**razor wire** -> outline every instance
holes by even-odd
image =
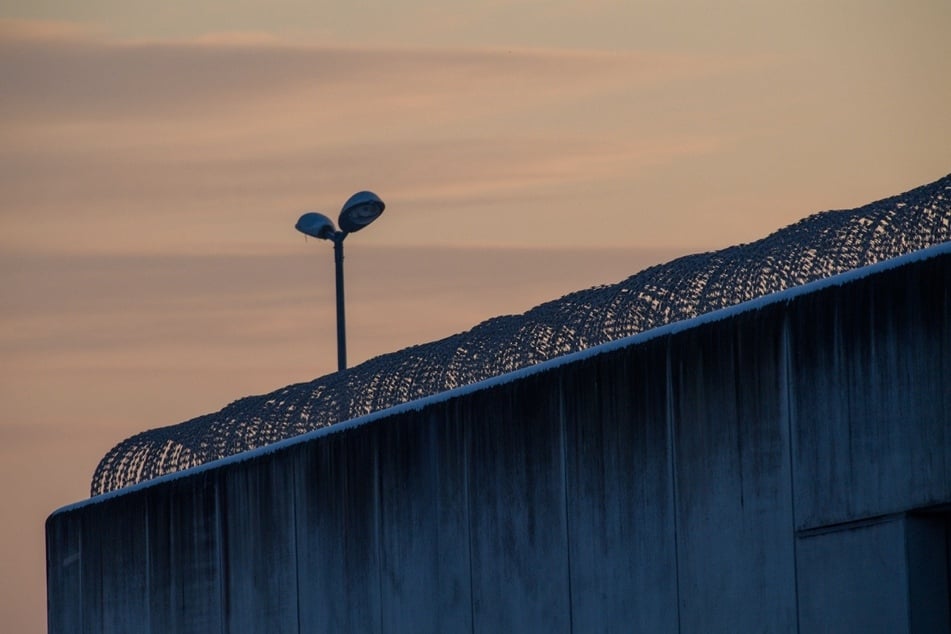
[[[100,494],[259,447],[389,407],[497,376],[560,356],[932,246],[951,239],[951,178],[951,174],[931,184],[852,210],[819,212],[757,241],[716,251],[685,256],[644,270],[620,282],[574,292],[519,314],[492,318],[463,333],[377,357],[349,369],[258,396],[242,398],[217,411],[175,425],[144,431],[121,442],[103,457],[92,478],[91,495]]]

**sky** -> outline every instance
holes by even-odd
[[[351,363],[453,334],[495,315],[518,313],[568,292],[621,279],[674,257],[757,239],[814,212],[857,206],[925,184],[951,172],[951,4],[944,0],[721,0],[481,0],[350,0],[195,0],[180,2],[0,0],[0,484],[0,621],[13,632],[45,632],[44,520],[54,509],[87,496],[92,472],[105,451],[133,433],[215,411],[237,398],[316,378],[336,369],[332,248],[293,231],[294,221],[307,210],[334,216],[351,193],[370,188],[388,204],[379,221],[346,241],[348,351]]]

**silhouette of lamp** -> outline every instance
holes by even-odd
[[[295,228],[306,235],[333,242],[335,266],[338,367],[338,371],[346,370],[346,347],[345,324],[343,268],[343,242],[347,235],[358,231],[369,225],[381,215],[385,207],[383,202],[374,192],[362,191],[351,196],[343,206],[338,219],[339,231],[331,219],[321,213],[311,212],[303,214],[296,223]]]

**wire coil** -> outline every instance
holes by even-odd
[[[392,406],[479,381],[563,355],[942,243],[951,239],[951,178],[950,174],[932,184],[852,210],[817,213],[757,241],[712,252],[691,255],[646,269],[618,283],[594,287],[540,305],[520,315],[494,317],[463,333],[371,359],[355,367],[262,395],[240,399],[215,412],[175,425],[142,432],[119,443],[99,463],[90,485],[93,496],[265,445]]]

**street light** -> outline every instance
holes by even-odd
[[[296,223],[295,228],[306,235],[321,239],[330,240],[334,243],[336,293],[338,372],[346,369],[346,349],[343,270],[343,242],[347,235],[362,229],[378,218],[386,206],[377,195],[368,191],[361,191],[351,196],[343,206],[338,219],[340,230],[336,229],[332,220],[323,214],[312,212],[304,213]]]

